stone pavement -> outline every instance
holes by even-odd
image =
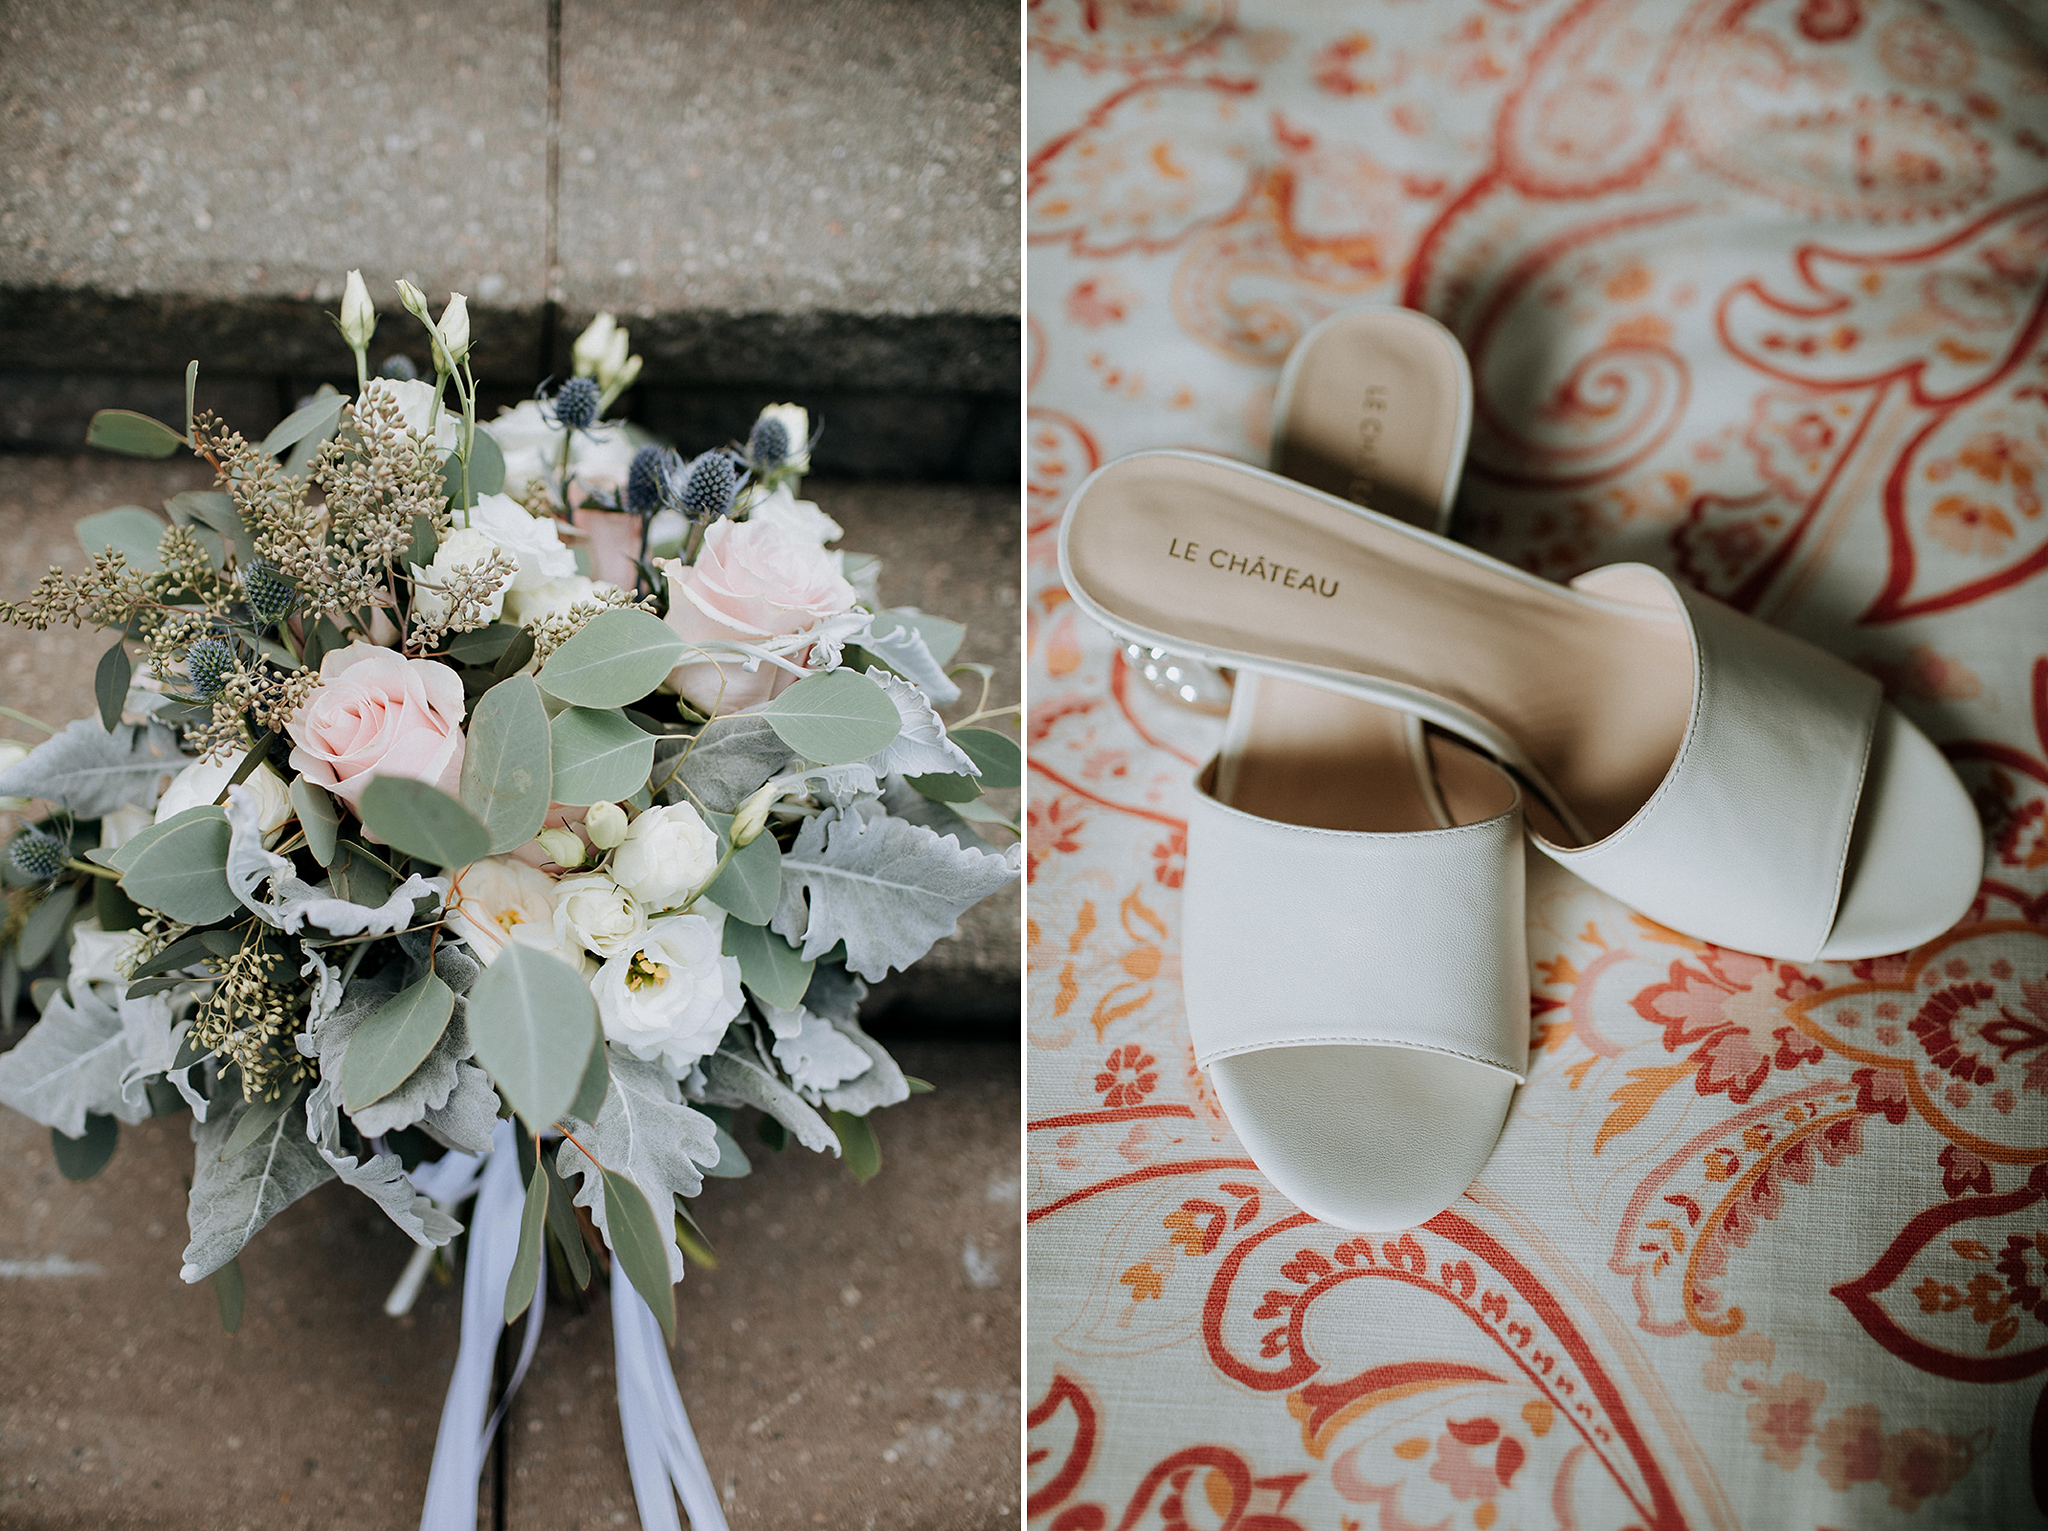
[[[985,1529],[1018,1524],[1018,898],[1014,891],[980,905],[918,968],[876,991],[867,1013],[910,1071],[940,1088],[877,1118],[885,1168],[866,1188],[802,1151],[756,1155],[756,1176],[709,1186],[698,1208],[721,1264],[684,1282],[677,1362],[684,1396],[734,1525]],[[378,1308],[410,1247],[363,1198],[329,1186],[282,1215],[245,1256],[250,1305],[241,1335],[221,1337],[209,1293],[177,1282],[190,1151],[181,1118],[127,1129],[113,1165],[84,1188],[58,1179],[43,1129],[0,1110],[0,1156],[19,1170],[0,1187],[0,1527],[404,1527],[414,1522],[455,1342],[453,1293],[431,1288],[412,1318],[389,1321]],[[848,529],[844,544],[881,555],[886,597],[969,622],[962,657],[996,665],[995,699],[1014,700],[1018,684],[1018,518],[1014,492],[984,487],[812,481],[807,490]],[[505,1527],[603,1527],[634,1522],[617,1429],[608,1314],[601,1301],[584,1318],[556,1310],[513,1416],[506,1477]],[[125,502],[151,505],[210,478],[201,464],[0,454],[0,593],[17,597],[52,563],[77,566],[76,519]],[[60,628],[35,636],[0,627],[0,701],[54,723],[87,713],[103,636]]]
[[[638,413],[657,425],[678,414],[717,418],[722,438],[771,397],[806,392],[827,412],[895,421],[896,443],[878,454],[873,430],[834,432],[820,448],[820,468],[844,473],[1015,480],[1019,360],[1018,9],[998,0],[747,0],[680,8],[649,0],[464,0],[428,7],[371,3],[335,10],[297,0],[228,0],[177,9],[88,0],[53,7],[0,0],[0,442],[47,448],[75,443],[83,423],[49,396],[52,371],[116,391],[125,377],[177,378],[194,355],[208,373],[287,396],[349,365],[328,323],[346,267],[361,266],[381,305],[401,275],[440,297],[462,289],[475,309],[479,374],[515,395],[567,364],[567,342],[599,307],[619,312],[646,358]],[[420,352],[405,322],[387,322],[378,344]]]

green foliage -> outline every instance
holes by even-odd
[[[723,869],[704,892],[706,896],[740,922],[763,927],[773,918],[779,903],[781,887],[780,850],[772,834],[764,832],[732,856]],[[729,845],[732,816],[712,812],[707,817],[719,835],[721,855]]]
[[[670,1240],[643,1192],[629,1179],[606,1167],[602,1172],[609,1241],[635,1289],[649,1305],[667,1340],[673,1344],[676,1314],[667,1253]]]
[[[950,738],[974,763],[981,772],[980,783],[985,790],[1002,790],[1020,786],[1022,777],[1022,751],[1017,741],[992,729],[969,727],[950,731]]]
[[[94,686],[96,702],[103,727],[110,733],[121,724],[121,715],[132,676],[132,665],[123,641],[118,639],[102,657],[97,667]]]
[[[762,1002],[780,1009],[794,1009],[801,1003],[815,963],[802,957],[796,948],[764,926],[729,918],[724,925],[723,952],[739,961],[743,984]]]
[[[215,805],[186,809],[135,838],[150,837],[139,852],[127,861],[120,885],[138,905],[158,911],[185,925],[209,925],[241,909],[225,875],[230,835],[224,811]]]
[[[468,997],[466,1015],[476,1058],[532,1131],[544,1131],[565,1114],[578,1096],[592,1049],[601,1045],[595,1002],[582,976],[562,960],[516,942],[508,944],[477,980]]]
[[[171,428],[147,416],[129,410],[106,409],[96,412],[89,423],[86,442],[90,445],[130,456],[161,459],[171,456],[184,442],[184,438]]]
[[[455,994],[443,980],[431,972],[389,1000],[364,1020],[351,1038],[344,1057],[340,1080],[343,1104],[352,1113],[385,1097],[410,1077],[439,1042],[452,1016]]]
[[[624,799],[648,782],[656,741],[616,710],[603,711],[571,706],[551,720],[553,801],[575,807]]]
[[[865,1184],[880,1171],[881,1157],[878,1141],[867,1117],[833,1109],[828,1114],[828,1119],[841,1145],[842,1158],[857,1183]]]
[[[632,609],[615,609],[600,613],[552,653],[536,677],[541,688],[562,701],[586,708],[615,708],[634,702],[654,691],[683,657],[686,648],[681,638],[663,621],[646,612]]]
[[[537,1158],[529,1176],[514,1260],[507,1282],[504,1306],[506,1323],[510,1324],[524,1313],[536,1295],[550,1192],[549,1179]]]
[[[95,1177],[111,1159],[118,1145],[118,1123],[112,1116],[93,1113],[86,1116],[84,1136],[71,1137],[53,1128],[51,1134],[53,1153],[60,1172],[67,1181],[84,1182]]]
[[[406,778],[387,776],[372,780],[359,804],[364,826],[402,853],[453,870],[469,865],[490,852],[491,836],[484,824],[459,801],[430,784]]]
[[[301,776],[293,779],[289,789],[289,797],[307,841],[308,850],[321,867],[330,867],[335,859],[339,826],[339,814],[332,797],[323,789]]]
[[[542,828],[549,807],[552,782],[550,722],[533,678],[517,674],[486,692],[473,707],[467,730],[468,740],[460,782],[461,800],[488,829],[488,852],[496,855],[526,843]]]
[[[109,550],[121,553],[129,569],[153,573],[161,568],[159,545],[165,529],[164,522],[148,510],[134,506],[125,506],[82,518],[76,525],[75,533],[82,548],[90,555]]]
[[[826,766],[866,761],[888,747],[901,731],[902,718],[895,704],[881,687],[865,676],[846,668],[805,677],[760,711],[786,745],[803,758]]]

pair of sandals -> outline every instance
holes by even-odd
[[[1472,417],[1470,367],[1451,333],[1413,310],[1368,307],[1337,314],[1307,334],[1290,357],[1276,401],[1272,473],[1192,451],[1142,451],[1099,468],[1074,493],[1060,531],[1061,572],[1077,605],[1123,640],[1198,658],[1238,672],[1221,752],[1197,777],[1184,880],[1184,995],[1194,1053],[1245,1148],[1275,1186],[1315,1217],[1354,1230],[1411,1228],[1446,1208],[1485,1168],[1527,1065],[1530,1008],[1524,922],[1523,834],[1553,860],[1665,926],[1720,946],[1795,961],[1856,959],[1912,948],[1963,916],[1982,873],[1982,834],[1969,797],[1942,755],[1862,671],[1636,563],[1609,565],[1559,586],[1445,538]]]

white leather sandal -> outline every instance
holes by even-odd
[[[1545,853],[1662,924],[1723,946],[1791,960],[1846,959],[1906,950],[1946,930],[1970,905],[1982,870],[1982,834],[1967,793],[1931,742],[1886,702],[1876,681],[1820,650],[1687,589],[1645,564],[1614,564],[1558,586],[1428,532],[1260,470],[1189,451],[1135,453],[1093,472],[1070,500],[1059,536],[1062,572],[1079,606],[1122,637],[1397,707],[1474,743],[1515,772],[1537,796],[1528,803],[1531,833]]]
[[[1528,1010],[1519,789],[1488,759],[1425,730],[1415,715],[1298,680],[1240,669],[1220,755],[1200,776],[1189,821],[1184,901],[1183,986],[1192,1044],[1241,1142],[1275,1187],[1312,1215],[1346,1228],[1379,1232],[1415,1226],[1444,1209],[1478,1176],[1497,1141],[1527,1058]],[[1471,385],[1461,349],[1435,322],[1408,310],[1377,308],[1339,314],[1307,335],[1288,361],[1274,420],[1274,460],[1437,527],[1448,518],[1464,453]]]

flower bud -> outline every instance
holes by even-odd
[[[428,312],[425,295],[417,286],[404,279],[399,279],[395,285],[400,297],[402,306],[410,313],[432,327],[432,321]]]
[[[377,316],[359,269],[349,270],[340,312],[339,327],[345,341],[353,350],[361,351],[366,348],[376,328]]]
[[[642,369],[643,358],[638,355],[630,355],[611,374],[604,385],[609,396],[615,397],[633,384]]]
[[[607,312],[600,312],[578,337],[572,347],[572,361],[575,374],[579,376],[594,376],[602,380],[604,373],[604,361],[615,334],[619,333],[614,316]]]
[[[434,326],[434,357],[437,370],[452,372],[466,358],[470,345],[470,328],[465,295],[452,292],[438,324]]]
[[[620,374],[627,364],[630,353],[630,343],[629,332],[623,327],[617,327],[613,331],[596,369],[596,374],[600,383],[609,386]]]
[[[549,859],[556,864],[565,868],[573,868],[582,864],[586,855],[583,841],[574,831],[564,828],[543,829],[536,838]]]
[[[622,808],[614,802],[601,802],[586,809],[584,828],[593,845],[604,850],[614,849],[626,839],[628,821]]]
[[[735,815],[730,828],[730,840],[735,849],[743,849],[763,832],[769,810],[787,789],[787,785],[780,777],[767,782],[742,802]]]

